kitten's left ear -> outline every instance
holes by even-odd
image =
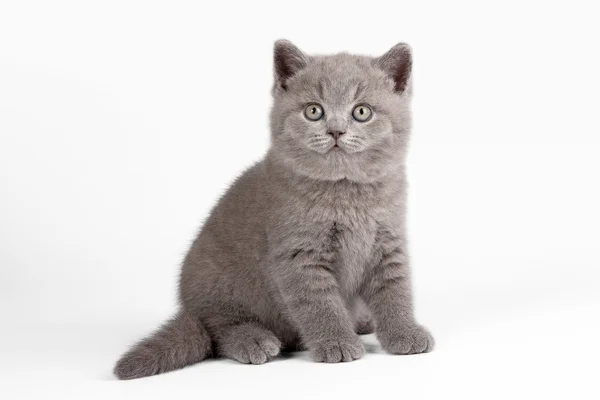
[[[386,53],[382,56],[374,60],[374,64],[386,72],[395,81],[395,90],[400,93],[404,92],[410,82],[412,63],[412,54],[410,46],[404,43],[399,43],[393,47]]]
[[[274,64],[276,84],[285,90],[287,90],[286,81],[293,76],[300,70],[306,67],[310,61],[308,56],[288,40],[279,40],[275,42],[274,51]]]

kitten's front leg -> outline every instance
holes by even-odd
[[[291,249],[279,252],[278,261],[274,264],[273,275],[290,315],[298,325],[303,341],[311,352],[314,360],[320,362],[343,362],[352,361],[362,357],[364,353],[364,345],[354,330],[354,323],[339,292],[338,284],[331,270],[331,256],[325,251],[313,248],[296,249]]]
[[[388,237],[383,243],[381,253],[381,260],[373,268],[367,278],[363,290],[363,298],[372,312],[376,322],[376,334],[384,349],[394,354],[414,354],[432,351],[434,344],[433,338],[427,330],[416,322],[413,313],[412,294],[407,254],[404,243],[399,240]]]

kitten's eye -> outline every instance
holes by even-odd
[[[371,108],[366,105],[357,105],[354,109],[352,113],[353,118],[357,121],[361,122],[365,122],[371,119],[372,115],[372,111]]]
[[[312,103],[314,104],[309,104],[305,109],[304,114],[306,118],[312,121],[316,121],[320,120],[323,116],[324,112],[321,106],[318,104]]]

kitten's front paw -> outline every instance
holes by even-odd
[[[361,358],[364,354],[364,345],[358,336],[348,339],[339,339],[323,341],[310,346],[313,359],[317,362],[335,363],[340,362],[349,362]]]
[[[378,337],[384,349],[393,354],[402,354],[402,355],[423,353],[430,352],[434,347],[434,340],[431,334],[423,327],[419,325],[416,325],[397,332],[382,332],[378,333]]]

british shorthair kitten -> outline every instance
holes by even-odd
[[[283,350],[308,349],[316,362],[351,362],[364,356],[364,346],[358,334],[375,332],[384,349],[393,354],[413,354],[431,351],[435,343],[428,331],[416,322],[413,312],[405,223],[406,194],[405,159],[411,127],[411,49],[400,43],[378,58],[343,53],[329,56],[309,56],[286,40],[275,42],[273,102],[271,113],[271,146],[264,159],[249,169],[234,182],[212,211],[184,260],[179,285],[180,311],[159,330],[133,347],[116,363],[115,374],[122,379],[133,379],[177,369],[212,356],[228,357],[243,363],[262,364],[275,357]]]

